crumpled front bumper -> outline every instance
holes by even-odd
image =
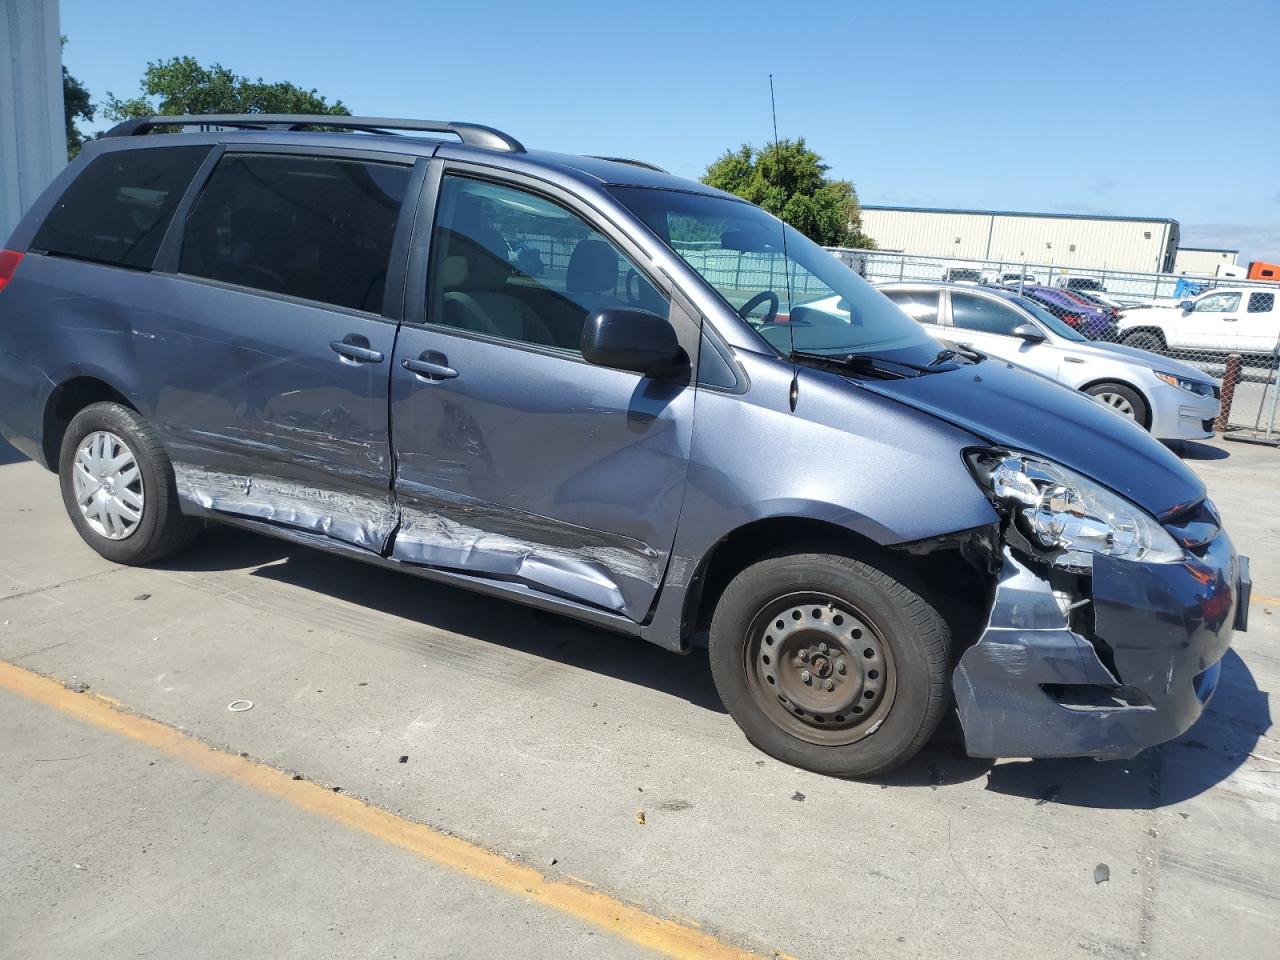
[[[1214,690],[1233,629],[1245,630],[1250,583],[1247,558],[1239,558],[1224,531],[1180,564],[1144,564],[1095,555],[1090,604],[1093,640],[1071,629],[1067,600],[1054,595],[1049,583],[1005,548],[1001,573],[987,627],[977,642],[962,655],[954,676],[954,690],[969,755],[983,757],[1078,757],[1125,758],[1182,734],[1197,720]]]

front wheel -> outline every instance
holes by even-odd
[[[152,427],[135,411],[115,402],[99,402],[82,409],[69,423],[60,450],[59,477],[64,505],[77,530],[88,545],[104,557],[120,564],[139,565],[161,560],[185,547],[197,532],[198,524],[180,512],[172,465]]]
[[[1099,402],[1143,427],[1148,429],[1150,422],[1150,416],[1147,404],[1138,392],[1125,385],[1116,383],[1101,383],[1088,388],[1085,392]]]
[[[713,676],[723,703],[751,742],[779,760],[817,772],[842,776],[870,776],[888,771],[912,757],[936,730],[949,700],[949,626],[929,602],[887,573],[848,556],[816,554],[773,555],[746,568],[728,585],[714,612],[708,648]]]

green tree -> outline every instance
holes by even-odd
[[[84,143],[85,137],[76,125],[76,120],[92,121],[95,114],[95,107],[92,103],[88,89],[63,66],[62,73],[66,139],[68,160],[75,159]],[[60,40],[64,47],[67,39],[64,35]]]
[[[828,165],[800,139],[794,141],[787,139],[759,148],[744,144],[736,151],[728,151],[708,167],[702,179],[705,184],[734,194],[760,206],[822,245],[873,248],[875,242],[861,232],[861,208],[852,182],[827,177]]]
[[[141,85],[141,96],[122,100],[109,92],[103,112],[108,119],[117,121],[144,116],[217,113],[295,113],[345,115],[351,113],[340,100],[329,103],[313,89],[305,90],[287,82],[272,82],[240,76],[217,62],[206,68],[192,57],[175,57],[169,60],[148,63]]]

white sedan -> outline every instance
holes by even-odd
[[[1089,340],[1032,301],[1007,291],[953,284],[893,282],[877,288],[940,339],[969,345],[981,352],[1032,369],[1042,375],[1090,395],[1119,414],[1135,421],[1161,440],[1203,439],[1212,436],[1212,425],[1219,412],[1219,382],[1190,364],[1128,346]]]

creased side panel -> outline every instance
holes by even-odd
[[[456,569],[472,573],[508,578],[610,610],[631,615],[659,583],[666,561],[666,554],[634,539],[619,537],[491,503],[461,497],[439,489],[416,486],[400,489],[401,520],[392,551],[392,558],[408,563]]]
[[[174,462],[178,494],[181,499],[206,510],[235,514],[320,533],[375,552],[383,551],[396,521],[396,512],[390,496],[378,497],[332,488],[320,488],[300,482],[258,475],[227,472]]]

